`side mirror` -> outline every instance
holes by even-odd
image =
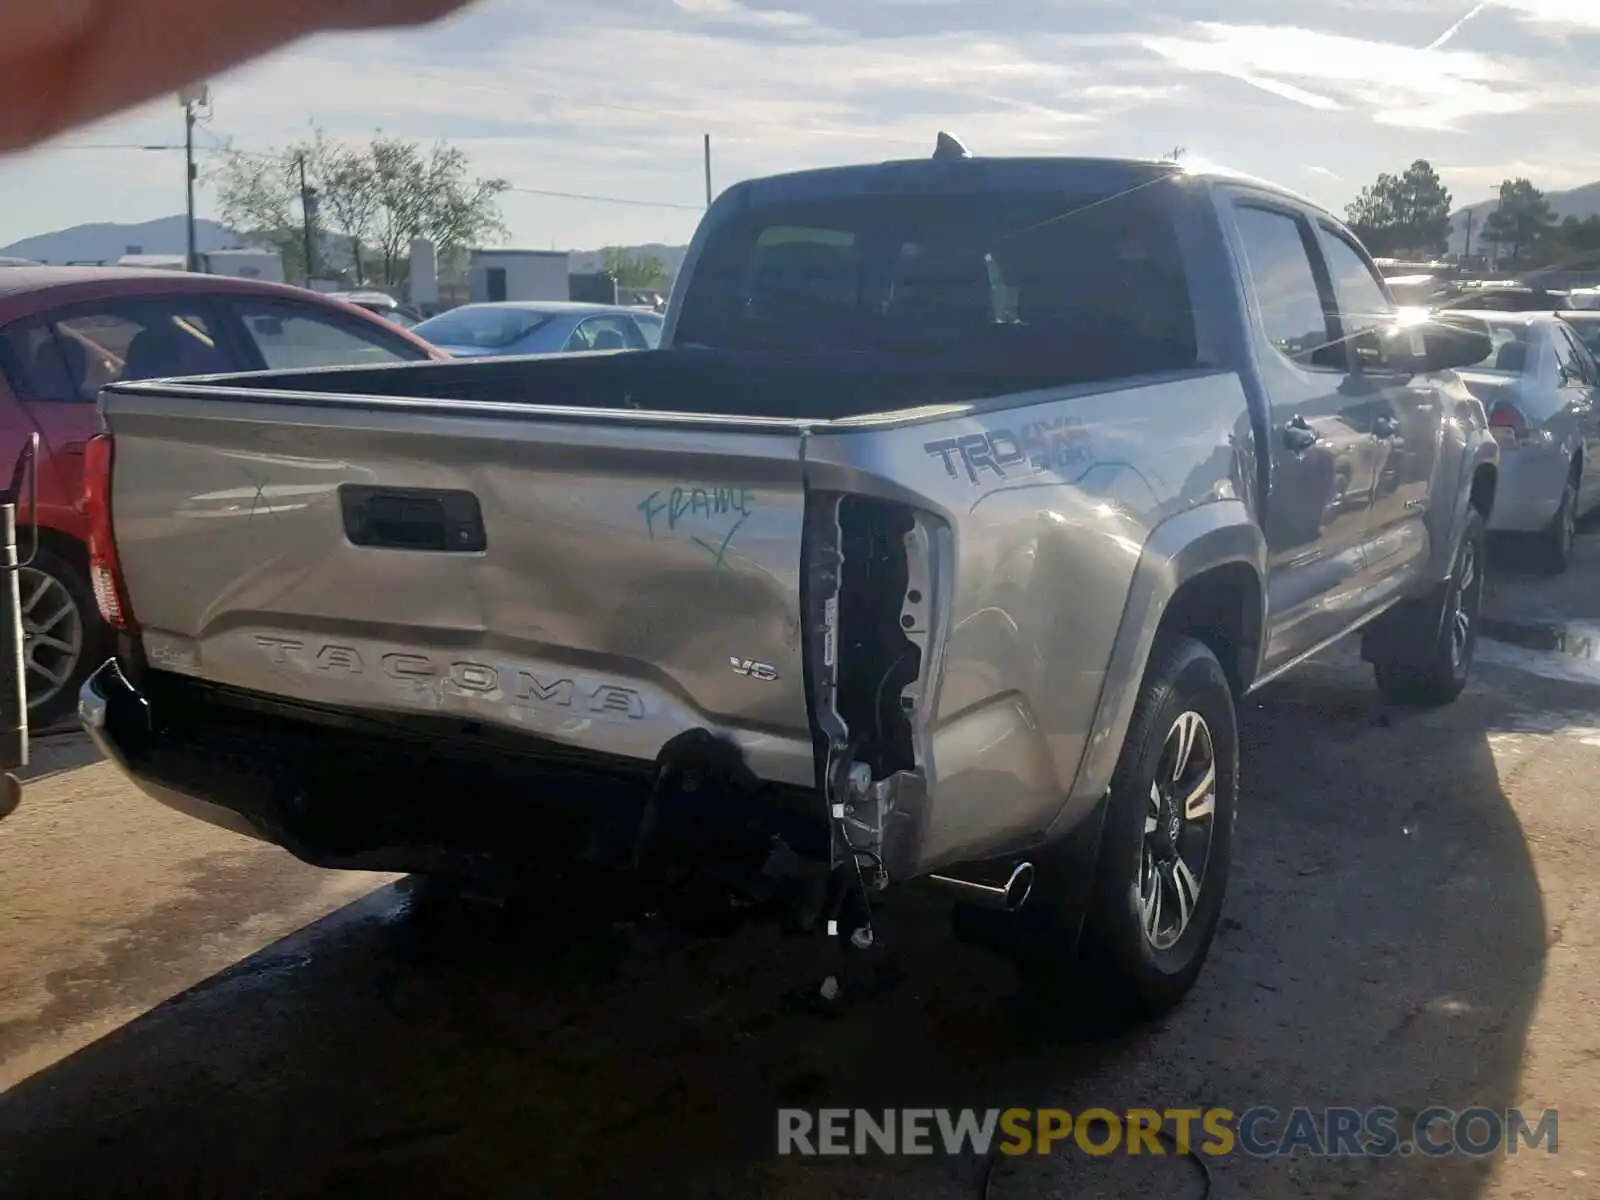
[[[1415,331],[1420,337],[1425,348],[1421,366],[1425,371],[1439,371],[1465,367],[1484,362],[1494,354],[1494,343],[1487,331],[1481,331],[1464,322],[1459,323],[1445,319],[1435,318],[1421,324]]]

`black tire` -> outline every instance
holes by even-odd
[[[38,606],[24,617],[24,658],[29,690],[28,718],[31,729],[42,729],[76,709],[80,685],[100,663],[100,653],[105,644],[105,631],[93,594],[82,569],[66,557],[50,549],[40,548],[30,565],[22,569],[19,581],[24,607],[41,579],[50,580],[50,592],[38,603],[44,603],[52,594],[72,603],[73,611],[64,624],[75,624],[79,647],[76,659],[69,667],[63,654],[32,639],[43,633],[61,641],[62,624],[38,627],[55,616],[55,608],[41,612]],[[60,683],[47,686],[33,667],[34,663],[57,670],[67,669]]]
[[[1553,575],[1565,572],[1570,563],[1576,535],[1578,501],[1578,469],[1575,465],[1567,480],[1558,510],[1545,530],[1533,536],[1538,565],[1543,572]]]
[[[1486,534],[1483,516],[1471,508],[1459,542],[1450,580],[1439,588],[1434,598],[1401,606],[1383,619],[1388,623],[1374,653],[1369,653],[1379,690],[1390,703],[1430,708],[1453,702],[1466,686],[1478,637],[1486,561]]]
[[[1138,1019],[1158,1017],[1177,1005],[1197,981],[1219,923],[1230,867],[1238,781],[1238,735],[1233,695],[1223,668],[1209,648],[1192,638],[1163,635],[1157,638],[1108,795],[1093,880],[1084,911],[1073,982],[1079,997],[1101,1011]],[[1179,843],[1199,853],[1198,879],[1182,930],[1168,929],[1158,907],[1155,938],[1147,930],[1140,889],[1148,882],[1153,838],[1165,847],[1176,827]],[[1159,781],[1169,792],[1194,782],[1187,771],[1175,782],[1170,777],[1179,723],[1198,717],[1204,730],[1191,743],[1213,773],[1215,787],[1208,814],[1171,823],[1171,807],[1153,817],[1151,793]],[[1055,970],[1041,972],[1037,953],[1032,961],[1034,984],[1060,981],[1071,958],[1071,942],[1059,940]],[[1023,912],[1045,917],[1055,901],[1044,875]],[[1161,904],[1177,903],[1177,893],[1168,891]],[[1177,877],[1165,863],[1163,881]],[[1147,818],[1161,829],[1147,832]]]

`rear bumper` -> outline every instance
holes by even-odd
[[[542,739],[506,735],[469,720],[401,720],[391,715],[316,708],[155,671],[134,675],[113,658],[91,676],[80,691],[79,718],[96,744],[149,798],[198,820],[284,847],[304,861],[327,868],[452,874],[511,860],[530,868],[581,862],[624,868],[637,864],[642,820],[659,781],[658,764],[583,753]],[[813,792],[752,781],[738,792],[708,785],[706,802],[686,818],[698,852],[736,867],[759,862],[779,832],[800,853],[826,851],[826,828]]]
[[[119,664],[112,659],[88,678],[80,691],[78,708],[81,724],[102,754],[116,764],[142,792],[166,806],[201,821],[261,840],[269,840],[243,813],[177,789],[140,772],[129,758],[138,752],[137,747],[149,737],[149,704],[123,677]]]
[[[1570,469],[1570,459],[1559,445],[1535,444],[1501,447],[1499,475],[1489,529],[1496,532],[1538,532],[1548,526],[1558,510]]]

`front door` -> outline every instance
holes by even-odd
[[[1374,400],[1369,391],[1350,387],[1334,325],[1331,299],[1311,226],[1303,213],[1267,200],[1236,202],[1233,211],[1241,267],[1250,285],[1254,347],[1270,413],[1268,456],[1271,462],[1271,483],[1263,517],[1269,552],[1268,601],[1270,631],[1263,668],[1273,670],[1328,641],[1349,625],[1359,601],[1372,494],[1376,480],[1376,448],[1372,428]]]

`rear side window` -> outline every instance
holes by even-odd
[[[1571,321],[1568,326],[1593,357],[1600,359],[1600,321],[1584,321]]]
[[[391,333],[384,327],[290,303],[242,300],[234,302],[249,342],[268,369],[302,369],[347,365],[373,365],[426,359],[426,352]]]
[[[1300,365],[1317,367],[1342,366],[1342,355],[1337,353],[1307,243],[1308,230],[1302,220],[1284,212],[1242,205],[1236,209],[1236,222],[1246,262],[1245,267],[1267,338],[1277,350]]]
[[[620,316],[601,316],[587,319],[580,323],[568,340],[566,350],[574,352],[610,350],[635,350],[644,348],[644,342],[630,319]]]
[[[793,353],[870,353],[937,359],[1004,369],[1036,369],[1064,378],[1109,378],[1193,367],[1198,354],[1189,284],[1168,208],[1166,186],[1108,195],[992,190],[966,194],[869,195],[763,207],[719,225],[694,270],[677,323],[676,344]]]
[[[634,319],[638,327],[646,345],[650,349],[658,349],[662,336],[664,322],[660,316],[653,314],[637,314]]]
[[[31,401],[93,402],[102,386],[119,381],[223,373],[235,365],[218,341],[202,305],[176,298],[66,310],[8,327],[3,336],[6,371],[19,395]]]
[[[1485,320],[1480,318],[1451,313],[1445,320],[1454,325],[1459,325],[1488,335],[1491,341],[1491,350],[1485,358],[1476,363],[1463,365],[1460,369],[1478,371],[1492,371],[1507,374],[1521,375],[1529,364],[1530,330],[1526,322]]]

